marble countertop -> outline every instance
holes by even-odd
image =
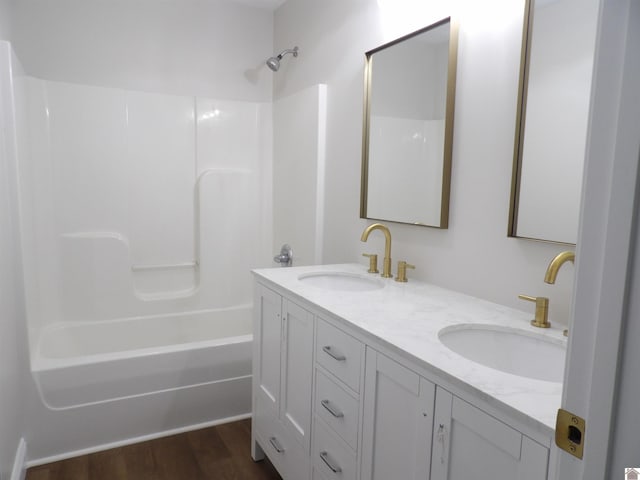
[[[477,397],[545,434],[553,435],[557,410],[561,404],[562,384],[523,377],[507,373],[475,363],[452,351],[440,342],[437,334],[442,328],[462,324],[486,324],[519,329],[529,333],[547,337],[556,343],[561,342],[566,346],[566,339],[559,328],[540,329],[529,325],[534,314],[521,311],[425,283],[410,279],[408,283],[401,283],[366,272],[366,268],[358,264],[341,264],[284,268],[256,269],[253,273],[258,277],[286,289],[346,322],[356,330],[373,337],[382,344],[415,361],[456,387]],[[316,272],[344,272],[378,279],[385,285],[381,289],[355,292],[330,290],[307,284],[299,280],[298,276]],[[565,365],[558,365],[559,370]]]

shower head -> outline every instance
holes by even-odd
[[[270,57],[266,62],[266,64],[272,71],[277,72],[280,67],[280,60],[287,54],[291,53],[294,57],[298,57],[298,48],[297,46],[292,49],[287,49],[283,51],[275,57]]]
[[[266,61],[266,65],[273,71],[276,72],[278,71],[280,66],[280,62],[278,58],[276,57],[271,57]]]

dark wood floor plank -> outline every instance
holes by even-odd
[[[246,418],[248,419],[241,420],[237,422],[233,422],[238,425],[236,426],[240,429],[241,429],[250,435],[251,433],[252,423],[252,419],[250,418]]]
[[[153,453],[158,473],[158,480],[177,480],[181,478],[192,480],[207,480],[200,468],[184,434],[157,439],[153,441],[152,446]]]
[[[61,462],[61,467],[58,473],[58,479],[62,480],[66,479],[81,480],[92,480],[89,471],[89,455],[83,455],[83,456],[72,458]]]
[[[281,480],[275,469],[267,460],[255,463],[250,456],[250,444],[251,424],[250,419],[231,423],[99,452],[32,468],[27,471],[26,480]]]
[[[92,454],[88,456],[88,460],[89,480],[127,480],[127,471],[123,453],[124,446]],[[132,478],[131,480],[136,480]]]
[[[216,428],[227,447],[233,454],[234,465],[238,472],[241,479],[270,480],[279,480],[280,477],[274,467],[267,461],[253,462],[250,455],[251,443],[251,439],[250,422],[242,421],[245,423],[237,422],[220,425]]]
[[[232,460],[232,455],[220,437],[217,428],[208,428],[186,433],[186,438],[193,452],[199,467],[207,478],[220,478],[220,480],[235,480],[238,478],[235,471]]]
[[[26,479],[30,480],[52,480],[49,469],[40,467],[36,467],[29,469]]]
[[[126,469],[127,480],[158,480],[159,476],[155,459],[153,454],[152,441],[147,441],[123,447],[122,452]]]
[[[28,470],[27,479],[30,480],[90,480],[88,469],[88,456],[85,455],[44,465]],[[33,476],[30,475],[33,470]]]

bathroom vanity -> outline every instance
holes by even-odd
[[[360,265],[350,264],[255,270],[252,457],[257,461],[266,454],[285,480],[458,479],[462,478],[544,480],[554,459],[552,444],[556,411],[560,404],[566,342],[558,328],[540,329],[530,326],[530,314],[420,282],[400,283],[369,273]]]

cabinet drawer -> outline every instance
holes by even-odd
[[[284,427],[277,417],[273,414],[271,409],[267,407],[265,400],[258,396],[256,403],[256,410],[253,414],[253,424],[252,426],[255,430],[256,436],[263,450],[279,473],[284,477],[285,465],[285,453],[288,447],[285,435]]]
[[[323,373],[318,370],[316,374],[316,385],[315,410],[318,417],[325,421],[328,426],[344,440],[355,450],[357,450],[358,418],[359,408],[359,403],[357,399],[353,397]]]
[[[360,373],[363,349],[363,344],[354,338],[329,324],[321,319],[318,319],[317,325],[316,346],[316,361],[355,391],[359,392]]]
[[[356,455],[347,445],[327,428],[323,422],[316,417],[314,424],[314,439],[312,451],[314,470],[318,470],[322,474],[316,476],[323,477],[329,480],[356,480]]]
[[[270,409],[265,408],[264,401],[257,400],[257,408],[254,417],[255,422],[252,427],[256,429],[256,437],[265,453],[278,472],[284,480],[308,480],[310,476],[310,460],[308,451],[301,447],[288,433],[283,424],[277,417],[272,415]]]

